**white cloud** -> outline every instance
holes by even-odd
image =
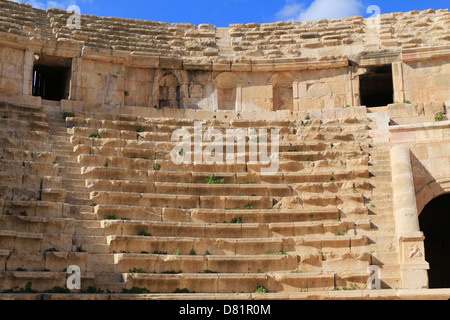
[[[31,0],[12,0],[12,1],[31,5],[33,8],[42,9],[44,10],[48,8],[56,8],[65,10],[66,9],[71,5],[75,5],[77,4],[77,0],[62,0],[58,1],[52,0],[45,1]],[[82,2],[86,2],[84,1],[82,0]]]
[[[314,0],[307,9],[304,3],[300,3],[295,0],[286,0],[286,4],[281,10],[276,13],[276,18],[280,20],[291,21],[308,21],[322,19],[343,18],[356,15],[361,15],[364,7],[361,0]]]

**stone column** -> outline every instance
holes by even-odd
[[[23,83],[22,94],[28,96],[28,95],[32,95],[33,77],[34,58],[34,54],[33,52],[29,50],[25,50],[24,54],[23,75]]]
[[[395,227],[399,248],[402,285],[402,289],[419,289],[428,288],[428,278],[427,271],[430,265],[425,261],[424,246],[424,236],[420,229],[416,204],[415,191],[410,158],[410,151],[408,147],[403,145],[396,145],[391,148],[391,156],[392,178]]]
[[[69,100],[78,101],[80,100],[81,77],[82,69],[82,58],[78,57],[76,57],[72,59],[71,81],[70,79],[70,81]]]
[[[306,106],[302,106],[302,98],[306,97],[307,93],[307,83],[305,82],[300,82],[297,84],[298,100],[297,104],[298,106],[298,110],[295,111],[309,111],[304,107]]]
[[[293,111],[299,111],[300,107],[300,103],[299,88],[299,80],[298,82],[297,80],[293,82]]]
[[[214,88],[213,99],[214,100],[213,107],[213,111],[218,111],[219,109],[219,89],[216,85]]]
[[[415,191],[412,173],[409,147],[402,145],[397,145],[391,148],[391,160],[394,196],[394,210],[396,225],[396,232],[399,237],[402,233],[409,232],[420,231],[418,219],[418,214],[416,206]]]
[[[404,84],[403,73],[403,62],[399,61],[401,62],[394,62],[392,65],[393,80],[394,94],[394,103],[403,103],[405,100]]]
[[[239,112],[240,111],[242,111],[242,101],[243,96],[242,92],[243,92],[241,83],[236,88],[236,106],[235,110]]]

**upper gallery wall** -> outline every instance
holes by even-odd
[[[123,106],[240,111],[310,111],[352,106],[374,107],[409,101],[416,103],[445,102],[449,100],[450,58],[450,14],[447,9],[391,13],[367,19],[357,16],[341,19],[293,22],[234,24],[222,29],[206,23],[198,26],[184,23],[177,24],[117,18],[78,15],[79,25],[67,25],[74,13],[56,9],[39,10],[27,5],[4,0],[0,0],[0,94],[9,98],[39,96],[46,100],[67,100],[94,103],[103,106]]]

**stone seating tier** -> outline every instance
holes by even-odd
[[[399,287],[399,270],[395,247],[390,236],[376,230],[392,228],[392,206],[385,194],[391,192],[385,179],[390,179],[390,171],[382,167],[369,167],[370,163],[385,151],[375,151],[370,135],[370,119],[325,123],[314,119],[305,126],[299,121],[204,121],[203,125],[224,131],[228,128],[280,128],[280,171],[269,176],[260,175],[261,165],[215,165],[199,164],[175,166],[166,154],[176,145],[168,139],[172,131],[183,127],[193,134],[194,120],[147,118],[123,115],[75,113],[63,121],[61,115],[3,104],[0,112],[7,112],[8,120],[31,121],[37,115],[40,123],[48,124],[36,131],[45,134],[33,151],[18,142],[24,139],[28,130],[6,122],[3,130],[11,132],[9,140],[2,143],[0,164],[2,169],[0,211],[0,290],[25,287],[29,282],[40,292],[64,285],[65,277],[64,269],[73,264],[81,266],[83,289],[92,286],[105,291],[118,292],[135,286],[148,288],[153,293],[172,293],[177,288],[187,288],[191,291],[220,293],[254,292],[259,285],[275,292],[321,291],[342,287],[364,288],[368,276],[367,267],[374,263],[384,267],[384,287]],[[226,179],[223,184],[211,185],[205,182],[210,175]],[[378,182],[386,185],[375,196],[373,188]],[[90,138],[91,133],[100,133],[100,138]],[[245,158],[250,156],[247,140]]]

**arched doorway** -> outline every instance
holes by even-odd
[[[429,289],[444,288],[450,288],[450,201],[450,194],[445,194],[436,198],[427,204],[419,217],[420,227],[425,236],[425,256],[426,260],[430,265],[430,269],[428,273],[429,277]]]

